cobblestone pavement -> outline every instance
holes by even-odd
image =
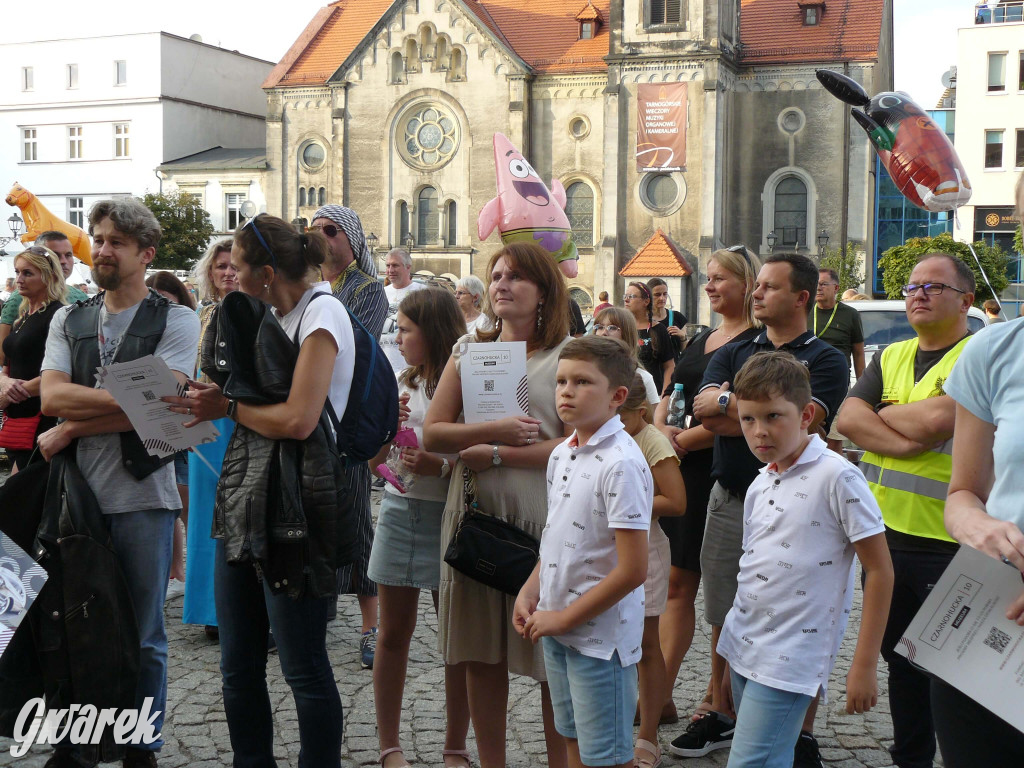
[[[231,752],[220,692],[219,646],[207,640],[201,627],[181,625],[182,598],[169,599],[166,610],[169,641],[169,676],[168,713],[164,729],[166,744],[158,759],[161,768],[231,766]],[[819,707],[815,730],[827,768],[875,768],[892,764],[886,748],[891,744],[892,732],[884,674],[880,678],[879,707],[864,716],[845,714],[845,678],[855,645],[860,593],[858,589],[853,618],[832,677],[829,703]],[[437,626],[430,595],[421,594],[419,619],[411,650],[402,726],[402,741],[407,759],[416,766],[442,766],[441,751],[444,735],[443,673],[436,644]],[[344,766],[374,765],[378,757],[371,671],[360,669],[358,650],[360,618],[357,603],[351,596],[339,599],[338,619],[329,626],[328,645],[345,712]],[[517,768],[546,764],[537,684],[528,679],[515,677],[510,688],[507,763]],[[276,655],[268,663],[268,683],[275,714],[275,751],[280,767],[298,765],[298,726],[290,691],[282,676]],[[674,698],[680,713],[692,712],[703,695],[709,672],[709,629],[699,621],[697,633],[676,684]],[[702,758],[683,759],[667,753],[667,744],[681,732],[683,726],[662,726],[660,736],[665,755],[663,765],[702,768],[727,765],[728,750],[720,750]],[[0,739],[0,766],[16,765],[20,768],[42,768],[49,750],[38,745],[17,762],[9,755],[10,740]],[[471,732],[470,747],[477,764]]]

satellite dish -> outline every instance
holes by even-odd
[[[241,214],[244,218],[249,219],[253,218],[258,212],[257,206],[250,200],[246,200],[241,204],[240,211]]]
[[[941,82],[943,87],[948,88],[955,87],[957,71],[957,69],[954,65],[941,76]]]
[[[189,40],[196,42],[202,43],[203,41],[202,36],[198,34],[194,34],[189,37]]]

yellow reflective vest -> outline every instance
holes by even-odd
[[[953,542],[944,526],[943,513],[952,467],[952,437],[937,447],[910,458],[896,458],[868,452],[863,455],[860,466],[878,503],[887,527],[907,534]],[[918,347],[918,338],[889,345],[882,353],[881,366],[883,386],[882,403],[906,404],[944,395],[943,386],[968,339],[966,336],[928,370],[919,382],[914,382],[914,362]]]

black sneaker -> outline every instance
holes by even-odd
[[[818,743],[811,733],[802,730],[799,736],[794,751],[794,757],[793,768],[823,768]]]
[[[64,748],[56,748],[51,756],[44,765],[43,768],[81,768],[81,763],[74,758],[72,750]]]
[[[146,750],[132,747],[128,747],[123,762],[123,768],[157,768],[157,764],[156,753],[150,750]]]
[[[671,742],[669,749],[673,754],[684,757],[702,757],[715,750],[730,747],[735,728],[735,721],[716,712],[710,712],[697,720],[690,723],[683,734]]]

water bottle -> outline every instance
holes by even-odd
[[[666,419],[667,425],[676,427],[682,429],[686,429],[685,402],[684,388],[682,383],[676,383],[668,405],[668,413]]]

